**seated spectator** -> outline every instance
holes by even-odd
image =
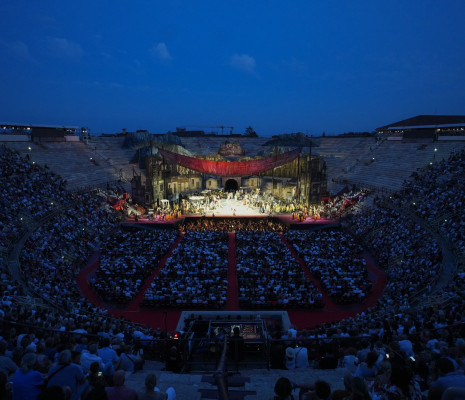
[[[413,345],[412,343],[407,336],[402,336],[402,340],[399,340],[398,342],[400,350],[401,351],[408,357],[414,357],[415,355],[413,349]]]
[[[86,395],[84,399],[85,400],[109,400],[109,398],[105,388],[97,386],[97,387],[91,389]]]
[[[414,375],[411,369],[403,364],[397,363],[393,364],[389,383],[375,390],[376,392],[377,398],[381,400],[402,399],[417,400],[421,400],[422,396],[420,388],[418,384],[414,379]]]
[[[103,361],[101,357],[97,355],[98,351],[98,346],[96,343],[92,343],[91,345],[90,343],[88,350],[84,350],[81,354],[81,365],[85,373],[89,371],[92,364],[96,362],[99,366],[99,370],[103,372]]]
[[[138,364],[138,360],[135,355],[130,354],[130,346],[125,345],[121,345],[121,347],[117,350],[117,354],[120,360],[119,367],[125,371],[131,373],[133,373],[139,369],[141,369],[140,366],[140,361]]]
[[[292,394],[293,386],[289,379],[284,377],[280,377],[276,382],[274,388],[275,395],[272,400],[292,400],[293,398]]]
[[[350,395],[348,396],[348,400],[371,400],[371,396],[365,380],[363,378],[359,377],[352,377],[351,382],[350,391]]]
[[[12,387],[14,395],[13,400],[36,400],[40,394],[42,390],[41,388],[44,383],[44,379],[41,374],[33,369],[34,366],[37,360],[37,356],[33,353],[27,353],[22,357],[20,368],[16,370],[13,381],[13,387]]]
[[[119,370],[114,373],[113,382],[114,386],[105,388],[109,400],[137,400],[138,398],[136,391],[124,385],[125,383],[125,370]]]
[[[138,396],[138,400],[176,400],[176,393],[173,387],[169,387],[166,392],[162,392],[156,387],[157,383],[157,379],[155,373],[150,373],[146,376],[145,383],[145,388],[139,392]]]
[[[58,357],[58,362],[52,366],[48,374],[47,387],[58,386],[70,388],[72,393],[72,400],[79,400],[85,388],[84,384],[85,380],[85,376],[79,365],[72,363],[70,350],[63,350]]]
[[[435,367],[438,377],[436,380],[431,383],[430,388],[430,394],[429,399],[440,399],[442,395],[445,390],[451,387],[461,388],[465,388],[465,374],[454,371],[454,366],[451,360],[447,358],[441,358],[435,362]]]
[[[367,378],[374,378],[376,375],[379,368],[377,362],[379,357],[377,353],[373,351],[367,354],[367,362],[363,362],[358,366],[354,376],[358,377]]]
[[[296,369],[295,354],[294,348],[290,347],[287,347],[285,353],[285,365],[286,369],[291,370]]]
[[[48,357],[48,356],[44,354],[45,348],[45,347],[42,343],[38,343],[37,348],[36,346],[37,352],[37,361],[36,370],[40,372],[41,373],[46,374],[49,370],[52,364],[52,363]]]
[[[299,395],[299,399],[306,400],[330,400],[331,392],[331,388],[329,384],[325,381],[321,380],[317,380],[314,384],[308,385],[296,385],[301,388],[301,390]]]
[[[117,355],[116,351],[111,348],[110,343],[110,339],[105,337],[102,341],[102,347],[98,349],[97,353],[99,357],[101,357],[103,365],[103,373],[106,378],[111,382],[111,377],[120,361],[119,357]]]
[[[107,382],[100,369],[100,364],[97,362],[93,362],[90,366],[89,373],[87,379],[89,383],[91,389],[108,386]]]
[[[355,373],[360,362],[358,358],[355,354],[356,354],[356,350],[354,347],[350,347],[347,351],[348,353],[343,358],[342,362],[342,366],[346,369],[347,373],[354,374],[356,374]]]
[[[68,387],[67,389],[66,389],[61,386],[55,385],[56,386],[51,386],[44,389],[42,393],[39,395],[38,400],[67,400],[71,398],[71,393]]]
[[[4,373],[8,378],[11,375],[16,371],[18,367],[17,366],[10,357],[6,356],[5,354],[7,347],[7,343],[3,341],[0,341],[0,372]]]

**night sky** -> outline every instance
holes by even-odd
[[[234,126],[234,133],[242,133],[249,124],[262,136],[299,131],[314,135],[373,130],[377,127],[419,114],[465,114],[465,0],[427,1],[292,0],[287,2],[269,0],[127,1],[47,1],[0,0],[0,122],[78,126],[87,126],[94,133],[147,129],[153,133],[162,133],[180,127],[209,130],[208,126]]]

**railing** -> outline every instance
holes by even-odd
[[[219,400],[228,400],[229,398],[228,390],[226,380],[227,375],[226,368],[226,357],[228,345],[227,337],[225,335],[223,348],[221,358],[218,364],[217,370],[216,370],[214,375],[216,384],[218,388],[218,396]]]

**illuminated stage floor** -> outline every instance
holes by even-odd
[[[221,217],[267,217],[269,213],[260,213],[259,207],[256,207],[244,205],[242,201],[231,199],[223,199],[219,201],[219,206],[214,209],[206,209],[204,214],[188,214],[184,215],[180,218],[170,218],[163,220],[157,217],[153,219],[141,218],[137,219],[139,223],[150,224],[171,224],[176,223],[186,217],[198,217],[205,214],[208,217],[216,216]],[[309,217],[300,222],[296,216],[293,220],[291,215],[287,214],[272,214],[283,222],[291,225],[320,224],[332,224],[337,222],[334,220],[322,218],[316,219]],[[125,222],[130,224],[135,223],[135,219],[133,218],[126,218]]]
[[[265,214],[261,213],[258,207],[244,205],[242,201],[237,200],[233,199],[221,199],[219,202],[219,206],[214,209],[206,209],[206,215],[209,216],[213,215],[218,216],[264,216]]]

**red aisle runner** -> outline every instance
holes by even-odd
[[[158,266],[151,276],[152,277],[148,278],[144,285],[137,295],[135,296],[133,300],[126,309],[126,311],[131,312],[139,310],[139,305],[142,301],[145,293],[153,281],[159,274],[161,270],[165,265],[168,259],[171,255],[173,251],[178,245],[182,239],[185,233],[180,233],[180,234],[169,250],[161,260],[158,265]]]
[[[228,280],[227,303],[227,311],[235,311],[239,309],[238,296],[237,270],[236,259],[235,232],[229,232],[228,264]]]
[[[292,255],[298,262],[300,264],[306,275],[312,282],[318,290],[322,295],[322,299],[325,306],[325,310],[331,312],[337,311],[337,307],[329,297],[328,297],[318,281],[312,276],[304,261],[299,257],[292,246],[285,238],[283,234],[280,234],[282,240],[286,245],[290,251]]]
[[[375,276],[373,291],[362,305],[349,307],[336,305],[328,298],[318,282],[311,275],[304,262],[295,252],[292,247],[282,235],[283,242],[288,246],[292,254],[302,267],[309,278],[321,292],[325,303],[325,309],[316,311],[288,311],[291,321],[298,329],[309,328],[321,323],[337,321],[345,318],[352,317],[374,305],[381,295],[387,280],[385,273],[377,268],[375,262],[368,252],[364,254],[370,273]],[[181,311],[168,311],[165,316],[164,311],[154,310],[139,311],[139,305],[147,289],[164,266],[168,258],[182,239],[181,234],[160,262],[155,272],[147,281],[139,293],[125,311],[111,310],[110,314],[117,316],[123,316],[132,321],[149,325],[154,329],[159,327],[170,331],[174,331],[180,316]],[[238,294],[235,233],[229,233],[228,264],[228,291],[227,310],[238,310]],[[89,278],[99,266],[98,257],[90,259],[90,265],[81,271],[76,279],[83,293],[94,305],[102,307],[97,295],[93,291],[89,284]]]

